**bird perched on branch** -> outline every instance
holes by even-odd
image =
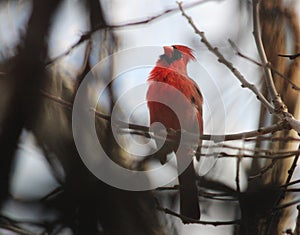
[[[150,125],[157,122],[162,124],[168,129],[178,130],[182,131],[193,132],[197,131],[199,136],[203,133],[203,128],[202,109],[203,99],[200,91],[197,85],[187,74],[187,65],[190,60],[196,60],[191,49],[182,45],[164,46],[164,53],[159,58],[148,79],[149,85],[146,97],[150,115]],[[174,140],[164,142],[156,154],[158,155],[162,164],[166,162],[166,155],[174,151],[176,154],[179,184],[180,198],[180,212],[183,217],[188,217],[194,219],[200,219],[200,211],[198,199],[198,193],[196,185],[196,175],[192,158],[195,152],[191,151],[192,147],[184,144],[183,151],[178,151],[180,143],[178,137],[168,134],[168,139]],[[199,147],[196,153],[197,160],[199,160]],[[188,220],[182,219],[184,223],[188,223]],[[199,146],[199,140],[197,139],[196,145]]]

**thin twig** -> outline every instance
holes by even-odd
[[[175,185],[172,187],[159,187],[154,190],[160,191],[171,190],[179,190],[179,185]]]
[[[286,189],[285,191],[286,193],[291,192],[300,192],[300,188],[292,188],[290,189]]]
[[[202,221],[190,218],[179,214],[167,208],[164,208],[160,206],[157,206],[157,208],[158,210],[170,215],[174,216],[183,220],[187,223],[201,224],[204,225],[220,226],[229,225],[238,225],[240,224],[240,220],[224,221]]]
[[[288,207],[293,206],[300,203],[300,199],[299,199],[292,201],[281,205],[276,207],[275,207],[273,211],[283,210],[284,209]]]
[[[289,151],[291,152],[281,153],[274,153],[267,155],[262,155],[264,154],[258,155],[260,154],[251,155],[247,154],[243,154],[243,158],[262,159],[274,159],[276,160],[289,158],[294,157],[297,153],[298,155],[299,151]],[[236,158],[239,157],[235,154],[231,154],[224,152],[220,152],[217,157],[220,158]],[[213,154],[204,154],[200,156],[211,157],[212,157],[216,155],[216,153],[211,153]]]
[[[256,142],[257,140],[262,141],[280,142],[299,142],[300,140],[300,138],[291,137],[291,136],[282,137],[266,136],[259,136],[252,138],[248,138],[244,139],[244,141],[249,142],[254,141]]]
[[[296,184],[300,184],[300,180],[294,180],[296,181],[292,181],[286,184],[279,186],[285,188],[289,186],[295,185]]]
[[[242,153],[240,150],[239,153],[237,157],[237,161],[236,165],[237,163],[236,172],[236,179],[235,177],[236,185],[236,190],[239,194],[240,192],[240,168],[242,157]]]
[[[204,192],[199,192],[199,194],[198,195],[204,198],[207,198],[208,199],[221,201],[234,202],[238,201],[238,198],[236,197],[233,196],[235,195],[228,195],[227,193],[225,197],[225,194],[215,194]]]
[[[215,193],[207,192],[203,190],[199,190],[198,195],[202,197],[207,198],[214,200],[227,201],[237,201],[238,199],[237,197],[231,194],[225,193]],[[172,187],[159,187],[155,189],[158,191],[178,191],[179,189],[179,185],[175,185]]]
[[[276,74],[280,77],[282,78],[293,87],[291,88],[298,91],[300,91],[300,87],[299,87],[294,83],[287,77],[281,73],[269,63],[267,65],[263,65],[263,64],[249,57],[242,53],[235,43],[232,40],[228,39],[228,41],[231,46],[237,55],[261,67],[267,66]]]
[[[282,54],[278,54],[278,56],[283,57],[287,57],[291,60],[293,60],[300,56],[300,53],[296,53],[298,54],[286,55]]]
[[[297,166],[297,163],[299,158],[299,154],[296,154],[294,158],[293,162],[289,170],[288,169],[288,174],[285,184],[286,185],[290,185],[289,184],[293,176],[295,170]],[[287,186],[286,186],[282,192],[279,198],[276,203],[276,205],[279,205],[280,201],[284,199],[286,190],[287,188]],[[298,147],[298,150],[300,150],[300,144]]]
[[[253,0],[253,31],[254,37],[258,51],[261,61],[262,61],[265,78],[266,86],[268,91],[270,95],[275,108],[276,113],[277,112],[283,112],[281,111],[287,112],[286,107],[283,103],[275,87],[275,86],[272,75],[271,70],[268,66],[265,66],[270,63],[269,62],[267,58],[262,40],[261,32],[261,28],[259,15],[260,5],[261,0]]]
[[[34,233],[27,231],[22,228],[18,227],[14,225],[6,224],[1,224],[0,222],[0,228],[11,231],[12,232],[15,234],[24,235],[36,235],[36,233]]]
[[[12,231],[13,232],[22,235],[35,235],[35,233],[28,231],[23,228],[22,228],[17,224],[25,224],[41,226],[41,225],[42,224],[29,221],[19,221],[15,220],[3,215],[0,215],[0,228],[1,228]]]
[[[56,57],[52,59],[46,63],[46,66],[50,65],[56,61],[66,56],[71,53],[72,50],[77,47],[84,42],[90,39],[92,35],[96,32],[100,30],[117,29],[128,27],[136,26],[146,24],[154,21],[169,14],[174,13],[178,11],[178,10],[177,6],[176,8],[171,8],[166,10],[151,17],[144,19],[135,20],[131,22],[124,23],[112,25],[99,24],[94,28],[89,31],[85,32],[79,39],[76,43],[75,43],[68,49],[67,50]],[[207,0],[198,0],[196,1],[186,5],[186,8],[191,8],[205,2]]]
[[[274,166],[277,162],[278,159],[272,159],[271,163],[263,168],[258,174],[250,176],[248,178],[249,181],[253,180],[257,178],[261,177],[274,167]]]
[[[289,170],[288,171],[288,176],[286,180],[285,184],[289,184],[291,180],[297,166],[297,163],[299,159],[299,152],[295,157],[291,166]],[[298,147],[298,150],[300,150],[300,144]]]

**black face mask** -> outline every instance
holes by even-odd
[[[168,58],[170,57],[168,57],[164,54],[160,56],[161,61],[162,60],[165,60],[168,64],[172,64],[171,63],[182,58],[182,54],[179,50],[178,51],[175,47],[173,52],[172,57]]]

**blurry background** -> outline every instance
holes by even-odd
[[[55,1],[11,1],[1,0],[0,5],[0,100],[1,192],[0,196],[1,214],[0,220],[1,234],[220,234],[278,234],[294,228],[296,221],[296,206],[278,212],[275,219],[269,213],[272,207],[276,207],[279,193],[274,187],[285,183],[293,158],[284,161],[273,159],[269,161],[255,157],[266,153],[259,150],[285,151],[297,150],[297,142],[287,142],[286,136],[296,136],[293,132],[281,131],[272,137],[283,137],[281,142],[272,143],[270,134],[266,142],[260,142],[258,138],[253,141],[240,140],[226,143],[239,149],[224,148],[222,152],[235,157],[231,158],[216,156],[207,160],[203,159],[199,171],[199,198],[203,221],[234,221],[230,225],[215,226],[199,224],[182,225],[181,220],[156,209],[156,199],[162,206],[178,211],[178,197],[176,189],[150,192],[127,192],[113,188],[96,179],[85,167],[78,155],[73,140],[71,125],[71,109],[76,90],[84,77],[98,62],[114,53],[140,47],[154,47],[158,49],[165,45],[182,44],[192,47],[199,62],[188,69],[204,94],[205,134],[224,134],[241,133],[277,123],[277,119],[267,113],[250,90],[241,88],[241,84],[226,67],[217,62],[216,58],[203,44],[178,9],[177,3],[172,0],[127,0],[77,1],[73,0]],[[234,42],[242,53],[255,60],[259,58],[252,32],[252,2],[237,0],[190,0],[182,3],[200,31],[204,31],[209,41],[223,53],[245,77],[250,82],[256,85],[268,98],[261,67],[237,55],[227,39]],[[296,1],[264,0],[262,4],[261,19],[264,41],[268,58],[277,70],[295,83],[299,84],[298,61],[278,57],[277,54],[291,54],[299,52],[299,20],[300,4]],[[97,111],[110,114],[116,100],[126,91],[138,84],[144,84],[152,67],[148,65],[143,68],[135,68],[120,75],[99,102]],[[106,120],[97,119],[96,124],[99,138],[109,156],[121,165],[133,169],[146,169],[148,164],[137,161],[117,144]],[[275,84],[290,112],[298,117],[298,91],[278,75],[274,75]],[[149,120],[146,102],[135,112],[130,121],[148,127]],[[242,160],[239,174],[241,195],[236,190],[237,156],[252,155]],[[122,65],[112,60],[103,78],[110,80],[115,68]],[[130,100],[121,100],[120,112],[125,114],[132,109]],[[285,200],[298,200],[297,194],[289,193]],[[290,180],[296,180],[300,172],[296,169]],[[202,74],[197,73],[192,67],[201,65]],[[126,134],[123,140],[130,147]],[[235,221],[242,218],[241,227]],[[98,95],[88,91],[90,97]],[[258,150],[249,152],[246,148]]]

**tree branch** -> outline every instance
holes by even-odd
[[[224,221],[203,221],[197,220],[184,216],[173,211],[167,208],[164,208],[158,205],[157,208],[158,210],[170,215],[174,216],[181,219],[182,220],[186,221],[186,223],[200,224],[205,225],[219,226],[230,225],[238,225],[240,224],[240,220]]]
[[[50,60],[46,63],[46,66],[50,65],[61,58],[70,54],[73,49],[77,47],[84,42],[90,39],[92,35],[93,34],[98,31],[103,29],[107,30],[112,29],[116,29],[135,26],[146,24],[150,23],[168,14],[174,13],[178,11],[178,10],[177,6],[176,8],[171,8],[166,10],[151,17],[145,19],[135,20],[132,22],[123,23],[119,24],[112,25],[104,24],[99,24],[89,31],[84,33],[77,42],[73,44],[70,48],[61,54],[54,58]],[[196,1],[186,5],[186,8],[192,8],[209,0],[198,0]]]
[[[253,13],[254,33],[255,39],[263,65],[267,87],[268,90],[272,99],[272,105],[257,88],[254,84],[249,83],[239,71],[234,67],[232,63],[227,60],[219,51],[218,48],[212,46],[205,36],[204,32],[200,31],[195,24],[190,16],[187,15],[184,10],[180,1],[178,4],[179,8],[183,15],[188,21],[192,28],[194,29],[195,33],[201,37],[201,42],[205,44],[209,51],[210,51],[217,56],[219,62],[224,64],[235,76],[242,84],[242,87],[250,89],[256,96],[267,110],[272,114],[274,114],[282,120],[287,121],[294,130],[298,133],[300,133],[300,121],[296,120],[291,113],[289,113],[285,105],[278,94],[274,85],[270,67],[268,65],[268,61],[264,49],[261,38],[261,29],[260,25],[258,11],[259,13],[259,0],[254,0]]]
[[[291,60],[293,60],[297,58],[298,57],[300,57],[300,53],[296,53],[298,54],[286,55],[282,54],[278,54],[278,56],[283,57],[287,57]]]
[[[228,41],[231,46],[238,56],[239,56],[261,67],[267,66],[276,74],[280,77],[282,78],[288,83],[292,86],[292,88],[298,91],[300,91],[300,87],[299,87],[294,83],[287,77],[281,73],[269,63],[266,65],[261,64],[263,63],[258,62],[255,60],[243,54],[237,46],[232,40],[228,39]]]
[[[195,33],[201,37],[201,42],[205,44],[205,45],[208,49],[210,51],[218,58],[218,62],[219,62],[225,65],[241,83],[243,88],[247,88],[251,90],[266,108],[270,113],[274,113],[274,108],[258,89],[254,84],[249,83],[241,73],[234,67],[232,63],[225,58],[219,51],[217,47],[213,47],[207,39],[204,32],[199,30],[193,21],[191,17],[186,14],[184,10],[181,2],[178,2],[178,5],[181,12],[183,16],[187,19],[189,23],[192,27],[194,29]]]
[[[253,0],[253,31],[254,37],[258,51],[261,61],[262,61],[265,78],[266,86],[275,108],[275,112],[287,112],[286,107],[282,101],[275,87],[272,75],[271,70],[268,65],[269,63],[265,52],[261,34],[261,28],[259,16],[260,4],[261,0]]]

